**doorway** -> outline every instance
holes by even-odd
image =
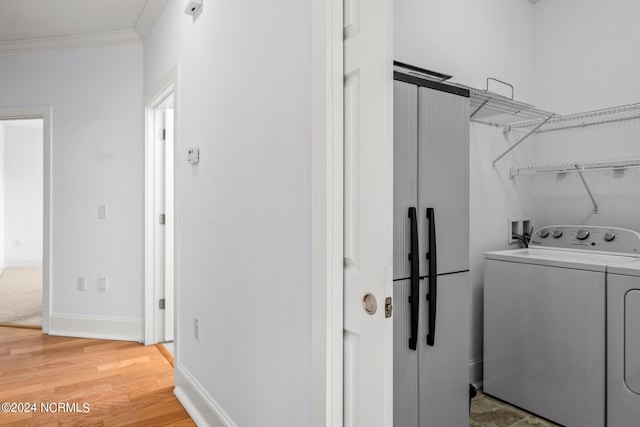
[[[0,324],[6,325],[38,328],[42,327],[42,300],[43,228],[43,118],[6,120],[0,121]]]
[[[37,107],[0,108],[0,271],[0,323],[16,326],[42,328],[43,333],[49,333],[50,300],[51,220],[51,106]]]
[[[174,337],[176,319],[175,314],[175,261],[176,257],[175,242],[175,166],[174,157],[175,147],[176,87],[177,73],[170,75],[159,89],[155,91],[146,103],[145,184],[145,323],[144,330],[145,344],[162,343],[175,358]]]

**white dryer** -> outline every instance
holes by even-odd
[[[606,421],[606,294],[607,272],[610,266],[629,262],[640,257],[640,235],[630,230],[607,227],[553,226],[538,229],[532,237],[529,248],[485,253],[484,278],[484,392],[567,427],[603,427]]]
[[[607,427],[625,427],[638,425],[640,418],[640,261],[635,261],[610,268],[608,277],[607,290]]]

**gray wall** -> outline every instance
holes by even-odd
[[[52,282],[51,287],[52,315],[97,316],[140,320],[142,312],[143,251],[142,247],[143,183],[142,47],[133,47],[5,56],[0,57],[0,107],[14,107],[52,105],[52,127]],[[97,207],[100,203],[108,205],[109,219],[104,221],[97,220]],[[97,291],[97,277],[108,277],[109,291],[103,294]],[[87,277],[87,292],[76,291],[76,279],[80,274]]]
[[[636,19],[640,14],[640,3],[632,0],[564,0],[540,2],[535,9],[536,98],[541,106],[562,114],[568,114],[640,102],[640,56],[629,52],[630,42],[640,40],[640,29]],[[640,169],[631,169],[624,171],[601,171],[584,173],[599,207],[599,214],[593,214],[593,206],[577,174],[539,176],[530,179],[533,186],[533,215],[539,225],[548,225],[556,223],[603,225],[630,228],[640,232]],[[535,148],[535,164],[547,164],[628,159],[640,159],[640,119],[584,128],[541,134],[530,145]]]

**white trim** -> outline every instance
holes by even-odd
[[[141,45],[142,41],[138,35],[133,29],[116,31],[66,36],[28,39],[0,42],[0,56],[29,53],[71,50],[129,46]]]
[[[140,39],[144,42],[164,10],[169,0],[155,0],[153,1],[147,1],[134,27],[135,32],[137,33]]]
[[[39,118],[43,120],[43,257],[42,264],[43,268],[42,275],[43,298],[42,309],[42,329],[43,333],[49,333],[50,325],[51,301],[51,276],[52,228],[52,137],[52,106],[37,106],[35,107],[0,108],[0,120]]]
[[[215,400],[209,394],[206,390],[182,364],[176,363],[176,367],[174,377],[174,393],[187,412],[196,424],[201,427],[236,427],[235,423],[231,418]]]
[[[89,338],[118,340],[129,341],[141,341],[141,319],[137,318],[113,317],[104,317],[84,315],[60,314],[51,314],[49,335]]]
[[[482,389],[483,379],[483,356],[478,358],[472,359],[469,363],[469,373],[470,383],[474,385],[478,389]]]
[[[178,201],[178,154],[179,140],[178,135],[180,96],[179,87],[180,65],[176,64],[154,88],[145,99],[144,185],[144,215],[143,219],[144,229],[144,294],[143,305],[144,321],[142,327],[142,334],[145,345],[155,344],[154,330],[155,315],[154,258],[154,232],[153,228],[155,220],[154,211],[154,191],[153,187],[154,177],[153,169],[155,161],[153,155],[153,115],[156,107],[172,92],[174,96],[174,133],[173,137],[174,149],[174,212],[166,212],[174,218],[174,331],[174,359],[177,365],[179,359],[178,332],[178,306],[179,290],[178,285],[179,239],[178,220],[179,216]]]
[[[30,267],[34,267],[41,266],[44,260],[40,259],[12,259],[14,260],[7,259],[5,262],[5,269],[14,268]]]
[[[343,45],[343,0],[319,0],[312,2],[312,179],[312,423],[314,427],[341,426],[343,422],[343,196]]]

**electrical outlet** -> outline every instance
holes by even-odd
[[[527,217],[520,217],[518,218],[510,218],[508,221],[508,244],[510,245],[515,244],[521,242],[513,237],[514,234],[521,235],[531,232],[531,219]]]
[[[80,291],[86,291],[86,281],[85,277],[81,276],[80,275],[77,279],[77,290]]]
[[[197,340],[199,340],[199,320],[196,318],[194,318],[194,338]]]
[[[102,292],[106,292],[107,290],[107,279],[103,277],[99,278],[98,279],[98,291]]]
[[[193,147],[188,149],[187,158],[189,164],[194,165],[198,164],[199,162],[199,147]]]

